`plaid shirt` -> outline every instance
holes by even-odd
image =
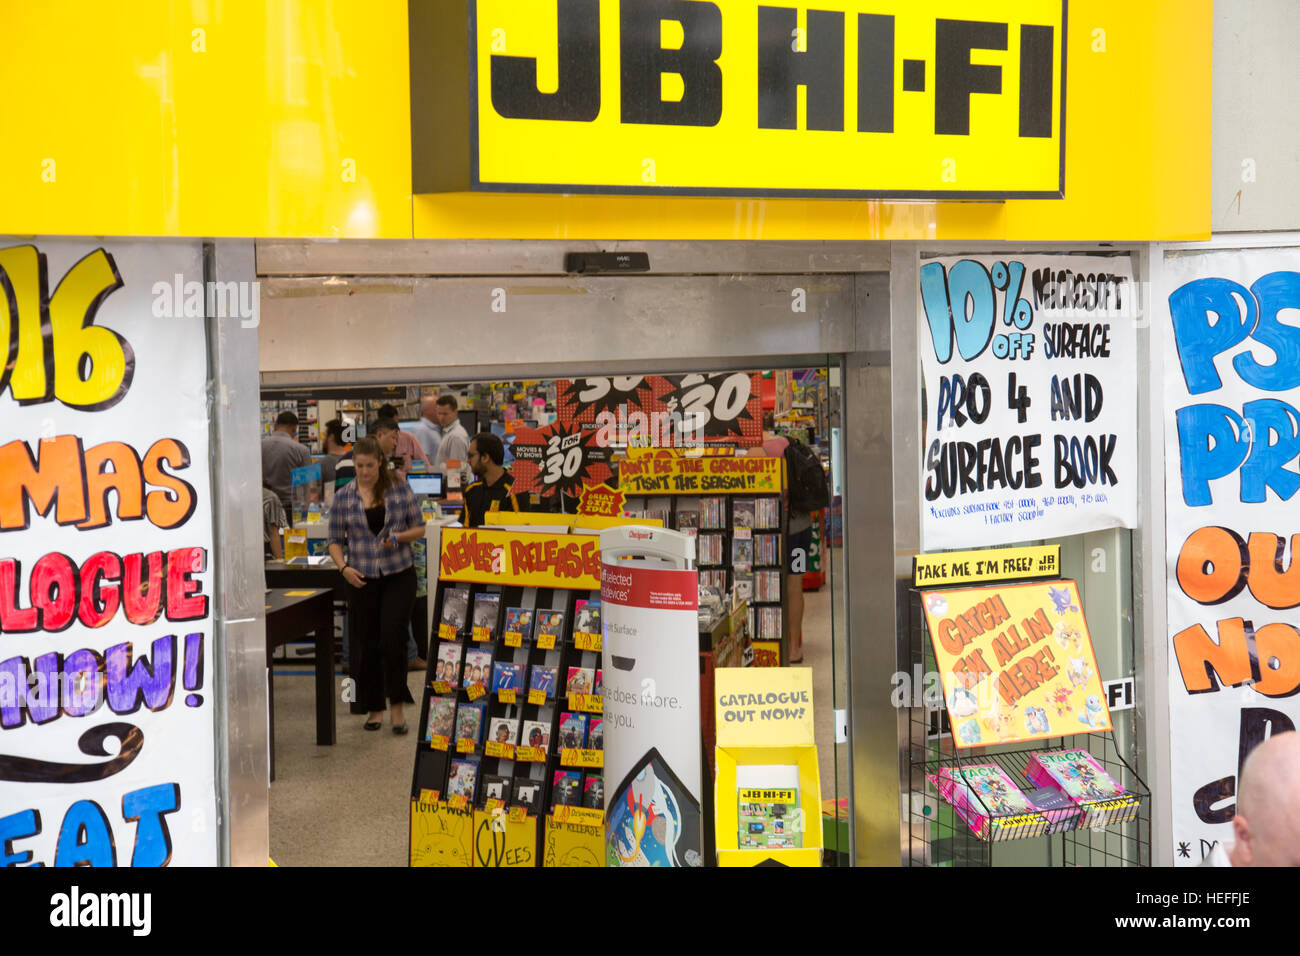
[[[414,565],[414,559],[410,544],[402,543],[391,549],[382,548],[382,541],[390,534],[396,534],[424,524],[419,505],[408,484],[399,480],[389,490],[385,499],[385,524],[378,537],[370,531],[363,505],[355,481],[336,492],[330,514],[328,543],[345,547],[347,564],[367,578],[391,575]]]

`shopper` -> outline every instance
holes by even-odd
[[[397,434],[400,430],[394,420],[380,418],[369,426],[369,436],[376,440],[384,457],[384,465],[386,472],[395,473],[395,464],[390,457],[395,453],[397,445]],[[335,483],[336,491],[354,480],[356,475],[353,455],[350,453],[343,456],[335,466]],[[404,472],[397,476],[404,480]]]
[[[803,577],[808,570],[812,544],[812,509],[824,506],[828,493],[825,488],[825,477],[818,462],[810,479],[801,466],[813,453],[807,447],[792,442],[786,437],[780,436],[764,442],[763,449],[768,456],[785,458],[786,464],[787,545],[786,568],[786,598],[787,604],[789,664],[797,664],[803,661],[802,634],[802,621],[804,608]]]
[[[442,437],[442,428],[438,418],[437,405],[437,399],[431,396],[423,399],[421,403],[421,416],[417,421],[411,432],[420,443],[426,455],[427,460],[432,463],[436,460]]]
[[[459,421],[457,398],[451,395],[442,395],[436,402],[438,418],[442,428],[442,437],[437,456],[433,464],[434,470],[443,470],[446,466],[446,462],[450,460],[462,462],[462,473],[468,455],[469,435]]]
[[[470,441],[467,454],[468,463],[476,479],[465,491],[461,520],[466,527],[479,527],[483,525],[487,513],[502,511],[518,512],[522,510],[516,497],[510,490],[514,481],[513,475],[503,467],[504,447],[500,438],[490,433],[480,433]]]
[[[264,484],[262,488],[262,501],[264,525],[264,556],[278,561],[283,557],[282,530],[289,527],[289,521],[285,510],[274,491]]]
[[[403,430],[398,426],[396,449],[392,456],[406,475],[413,472],[412,465],[418,461],[423,462],[423,471],[431,470],[431,460],[415,435]],[[396,408],[390,404],[386,404],[379,409],[379,419],[391,419],[396,425],[398,418]]]
[[[297,441],[298,419],[294,412],[286,410],[280,413],[271,434],[264,437],[261,443],[262,469],[262,479],[275,493],[287,513],[292,514],[291,484],[291,470],[311,464],[311,456],[307,449]]]
[[[390,703],[390,722],[395,735],[408,733],[402,705],[414,702],[406,684],[408,627],[417,586],[411,542],[425,535],[425,528],[416,498],[404,481],[396,480],[386,467],[385,457],[376,438],[366,437],[356,442],[352,454],[357,479],[337,492],[330,515],[328,548],[347,585],[347,596],[354,625],[352,652],[359,655],[357,671],[359,698],[369,713],[363,728],[373,731],[381,728],[385,698]]]
[[[323,454],[320,461],[322,473],[322,481],[326,487],[335,484],[337,463],[348,453],[350,445],[344,441],[344,433],[345,425],[342,419],[334,419],[326,423],[322,441]]]
[[[1232,823],[1235,843],[1226,851],[1221,843],[1216,845],[1201,866],[1262,867],[1300,867],[1300,735],[1293,730],[1275,734],[1252,750],[1243,766],[1238,783],[1235,814]]]

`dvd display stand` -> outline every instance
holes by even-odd
[[[410,865],[493,866],[598,865],[600,856],[584,849],[603,844],[603,714],[598,539],[590,535],[524,533],[483,529],[445,529],[442,539],[442,575],[434,586],[431,644],[412,782]],[[515,546],[537,546],[537,553],[567,556],[544,570],[508,567]],[[471,549],[500,548],[498,560],[458,567]]]

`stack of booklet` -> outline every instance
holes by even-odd
[[[1110,776],[1086,749],[1039,753],[1032,756],[1025,770],[1026,777],[1037,787],[1057,791],[1083,811],[1083,818],[1078,825],[1085,828],[1098,828],[1135,819],[1140,802],[1136,796],[1126,790]]]
[[[1049,821],[1026,797],[1006,773],[997,764],[974,764],[958,768],[941,768],[937,774],[928,774],[927,778],[981,840],[998,841],[1042,834],[1047,830]]]
[[[1034,789],[1023,792],[1006,772],[996,764],[974,764],[956,768],[942,768],[936,773],[926,777],[980,839],[992,841],[1057,833],[1078,828],[1098,828],[1134,820],[1141,800],[1120,786],[1085,749],[1033,754],[1024,772]]]

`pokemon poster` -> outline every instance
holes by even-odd
[[[1074,734],[1110,730],[1112,726],[1076,582],[1063,580],[1002,586],[921,592],[956,747],[962,748],[1038,740]]]

